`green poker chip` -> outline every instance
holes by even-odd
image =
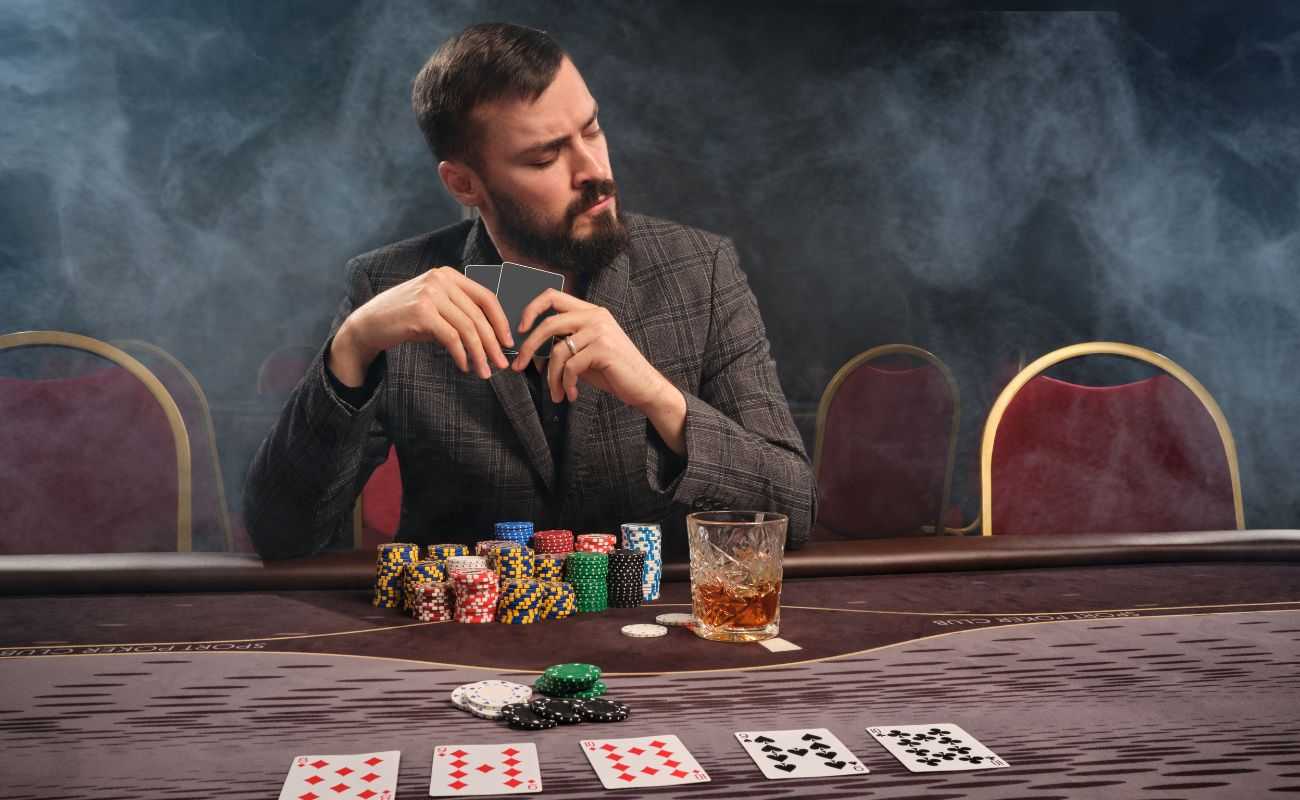
[[[604,695],[608,689],[604,681],[597,680],[586,689],[571,691],[562,690],[547,681],[546,677],[540,677],[534,682],[533,687],[538,693],[551,697],[570,699],[593,699]]]
[[[602,673],[598,666],[591,664],[574,662],[553,665],[544,670],[540,679],[547,685],[562,693],[581,691],[591,687],[600,677]]]

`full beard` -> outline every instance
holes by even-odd
[[[526,259],[580,275],[591,276],[606,268],[628,248],[629,238],[622,214],[621,204],[615,201],[615,211],[606,211],[593,218],[590,235],[579,238],[572,233],[577,217],[596,203],[602,196],[617,197],[616,184],[611,180],[590,182],[585,185],[581,196],[567,208],[563,218],[558,224],[550,225],[530,208],[517,203],[508,196],[489,191],[489,195],[499,212],[498,221],[501,236]]]

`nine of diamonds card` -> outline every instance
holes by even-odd
[[[950,723],[867,728],[867,733],[873,737],[912,772],[940,772],[990,769],[1010,766],[1006,762],[957,725]]]
[[[278,800],[315,800],[322,798],[345,800],[394,800],[400,756],[400,750],[383,752],[345,755],[311,755],[295,756]]]
[[[828,728],[767,731],[742,731],[734,734],[768,779],[821,777],[865,774],[869,771]]]
[[[580,745],[606,789],[619,789],[633,787],[650,787],[705,782],[711,779],[676,735],[660,735],[630,738],[583,740]]]
[[[435,747],[429,796],[493,795],[542,792],[542,786],[539,761],[535,743],[507,743],[488,745],[442,745]]]

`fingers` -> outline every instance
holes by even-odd
[[[539,315],[550,309],[562,312],[577,310],[592,305],[555,289],[547,289],[526,305],[522,313],[518,332],[522,333],[530,329]]]
[[[525,368],[538,348],[552,336],[574,333],[582,327],[582,322],[585,317],[581,312],[570,312],[552,315],[537,325],[519,347],[518,352],[512,364],[512,368],[518,371]]]
[[[572,336],[556,338],[552,345],[546,373],[548,388],[552,402],[557,403],[563,399],[562,377],[564,366],[572,354],[566,342]]]
[[[452,270],[452,274],[456,276],[456,283],[482,312],[495,335],[495,339],[503,346],[513,346],[514,340],[507,318],[496,295],[481,285],[466,277],[458,271]]]
[[[458,360],[458,364],[464,372],[469,372],[469,365],[473,364],[479,377],[486,379],[491,378],[491,372],[482,340],[473,322],[468,315],[457,306],[455,302],[450,300],[439,310],[444,321],[450,324],[459,338],[463,356],[468,356],[468,360]],[[444,347],[452,348],[444,341]]]
[[[506,368],[509,363],[501,349],[497,336],[481,308],[475,304],[468,295],[453,293],[450,297],[452,301],[471,322],[474,326],[481,344],[483,345],[487,355],[498,368]]]
[[[562,392],[569,402],[575,402],[578,397],[578,380],[593,364],[595,357],[594,349],[589,347],[579,349],[576,355],[571,355],[564,363],[559,376]],[[568,348],[563,348],[567,353]]]

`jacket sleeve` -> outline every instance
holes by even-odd
[[[329,337],[304,376],[289,397],[275,425],[259,447],[246,477],[244,491],[244,521],[257,552],[265,559],[291,558],[316,553],[338,538],[349,539],[353,508],[363,485],[388,453],[388,442],[378,421],[378,409],[385,385],[386,357],[382,353],[371,367],[368,383],[376,387],[361,408],[354,408],[336,394],[326,374],[326,359],[335,333],[352,310],[368,301],[375,294],[361,266],[355,259],[348,265],[349,289],[331,325]]]
[[[647,478],[653,490],[672,495],[672,501],[698,511],[723,508],[774,511],[788,515],[787,547],[797,549],[805,543],[815,518],[817,494],[812,470],[780,384],[757,303],[739,266],[734,244],[723,238],[714,256],[710,321],[698,393],[683,391],[687,404],[685,431],[686,457],[683,465],[650,428],[651,444],[648,448]]]

